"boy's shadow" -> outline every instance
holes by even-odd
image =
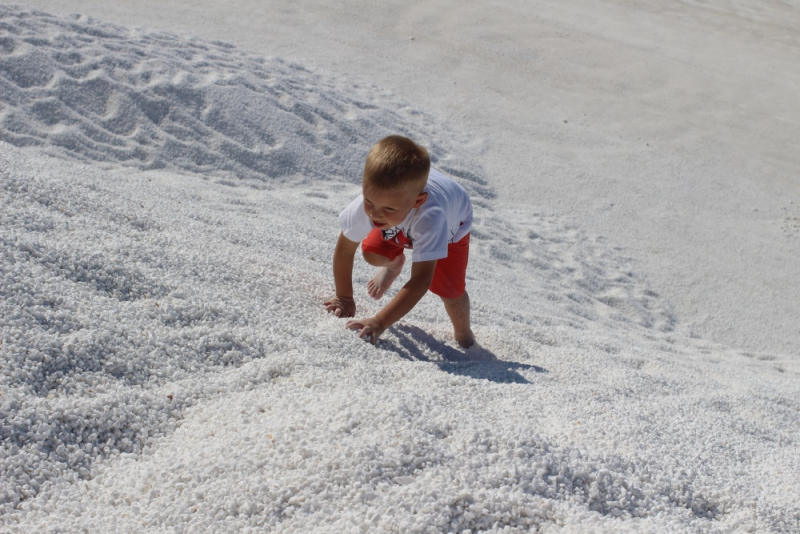
[[[532,370],[538,373],[549,372],[542,367],[515,362],[500,360],[490,351],[476,344],[470,349],[457,348],[446,344],[417,327],[405,325],[395,325],[388,329],[397,337],[397,344],[393,340],[381,339],[379,347],[395,352],[403,358],[414,361],[423,361],[437,364],[442,370],[454,374],[501,383],[531,383],[517,371],[519,370]]]

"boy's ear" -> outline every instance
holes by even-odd
[[[421,206],[427,199],[428,195],[427,191],[419,194],[415,202],[412,207],[417,208]]]

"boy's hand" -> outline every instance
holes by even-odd
[[[378,338],[386,329],[376,317],[369,318],[348,321],[346,324],[346,329],[359,330],[359,337],[371,342],[372,344],[376,344]]]
[[[355,316],[356,310],[356,305],[353,297],[343,297],[337,295],[323,303],[327,312],[333,312],[336,317],[351,317]]]

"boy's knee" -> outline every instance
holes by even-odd
[[[464,301],[468,301],[469,298],[466,291],[459,296],[454,298],[450,298],[444,297],[440,295],[439,296],[446,306],[454,306],[463,303]]]
[[[385,265],[390,262],[389,258],[376,253],[364,251],[362,254],[366,262],[373,266],[379,267]]]
[[[440,296],[440,298],[446,306],[447,305],[454,305],[458,299],[459,298],[448,298]]]

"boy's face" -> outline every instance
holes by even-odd
[[[396,190],[385,190],[364,186],[363,191],[365,213],[370,217],[373,227],[380,229],[386,229],[396,226],[402,222],[413,208],[421,206],[427,198],[427,192],[419,193],[416,189],[407,188]]]

